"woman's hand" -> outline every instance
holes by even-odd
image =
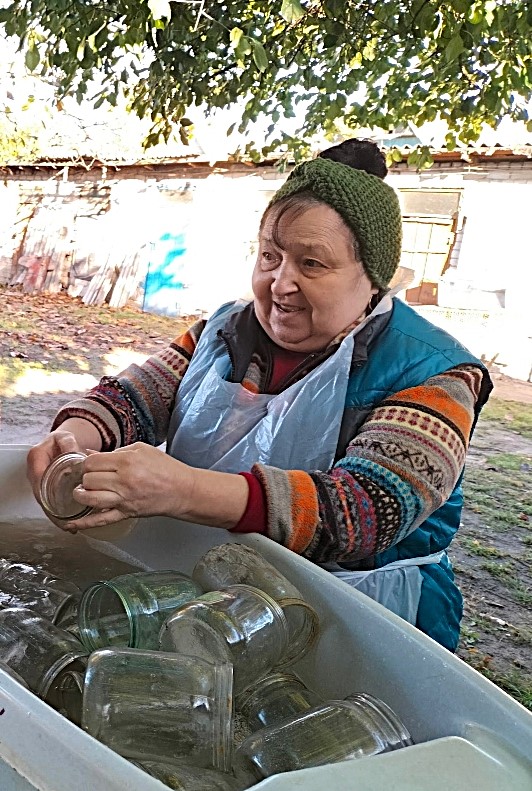
[[[101,437],[95,426],[88,421],[81,418],[70,418],[29,451],[27,459],[27,476],[36,499],[40,504],[40,482],[45,470],[56,457],[66,452],[85,452],[89,449],[96,450],[101,449]]]
[[[66,529],[85,529],[114,523],[128,517],[167,516],[222,527],[233,527],[245,512],[248,496],[248,484],[243,476],[197,469],[186,465],[154,447],[139,442],[130,446],[106,453],[90,453],[83,463],[82,486],[73,491],[75,499],[82,504],[96,509],[93,513],[65,525]]]
[[[27,458],[27,476],[32,488],[34,495],[38,502],[41,502],[40,495],[40,483],[45,470],[56,457],[64,453],[71,452],[79,452],[83,450],[80,446],[74,434],[67,430],[60,428],[52,432],[43,440],[29,451]]]

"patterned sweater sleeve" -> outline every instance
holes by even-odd
[[[186,371],[206,321],[199,320],[161,352],[150,357],[141,365],[133,364],[116,377],[104,377],[96,387],[91,390],[82,398],[70,402],[58,412],[51,429],[57,428],[68,418],[77,417],[90,421],[98,430],[102,438],[102,449],[107,451],[139,441],[158,446],[165,440],[179,385]]]
[[[348,445],[345,456],[327,472],[286,471],[264,465],[255,465],[251,471],[259,478],[266,493],[267,507],[267,536],[315,562],[352,561],[367,558],[392,546],[414,530],[449,497],[463,468],[483,374],[478,366],[462,365],[432,377],[419,386],[407,389],[390,396],[374,409]]]

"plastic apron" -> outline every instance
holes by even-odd
[[[230,316],[244,309],[248,302],[237,302],[218,311],[207,323],[179,388],[177,404],[171,417],[166,451],[175,458],[194,467],[234,473],[250,470],[256,462],[284,469],[327,470],[333,465],[344,408],[354,346],[354,337],[361,325],[345,338],[336,352],[301,380],[277,395],[255,394],[239,384],[226,381],[232,367],[226,347],[217,336],[218,330],[224,327]],[[345,571],[337,564],[325,564],[325,568],[348,584],[358,589],[410,622],[415,623],[421,591],[422,578],[418,565],[440,561],[443,552],[425,557],[397,561],[374,571],[364,572]]]
[[[433,563],[439,563],[446,552],[440,551],[427,556],[405,559],[393,562],[374,570],[366,571],[350,571],[343,569],[337,564],[327,564],[323,567],[338,578],[375,600],[413,625],[416,624],[418,607],[421,594],[422,577],[418,566]]]

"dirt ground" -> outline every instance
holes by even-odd
[[[495,392],[480,420],[468,456],[464,486],[466,501],[461,528],[449,552],[466,602],[459,655],[532,710],[532,574],[532,384],[510,379],[494,370]],[[32,296],[0,287],[0,444],[33,444],[45,435],[58,408],[90,387],[101,375],[117,372],[133,361],[138,361],[179,334],[186,322],[142,313],[87,306],[63,296]]]

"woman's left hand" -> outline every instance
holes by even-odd
[[[114,523],[130,517],[167,516],[229,529],[237,524],[246,509],[249,491],[245,476],[193,468],[173,458],[160,450],[144,443],[138,443],[110,452],[90,452],[84,461],[82,485],[74,490],[74,498],[81,504],[92,507],[95,511],[80,519],[69,522],[63,527],[67,530],[81,530]]]

